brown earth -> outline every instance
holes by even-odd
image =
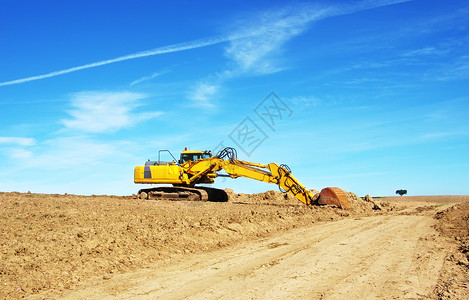
[[[468,203],[454,204],[469,200],[467,196],[429,197],[414,200],[407,197],[374,198],[374,204],[349,193],[354,210],[346,211],[331,207],[307,207],[292,197],[273,191],[254,195],[236,194],[229,190],[230,201],[226,203],[179,202],[140,200],[129,197],[0,193],[0,298],[101,298],[105,297],[134,298],[334,298],[352,297],[407,298],[468,298],[467,261],[467,229]]]
[[[438,212],[435,216],[437,222],[434,227],[443,235],[448,238],[448,242],[454,245],[447,254],[445,260],[443,270],[440,280],[436,288],[436,294],[443,298],[450,298],[455,295],[461,296],[461,298],[469,299],[469,211],[469,202],[465,202],[448,208],[447,210]]]

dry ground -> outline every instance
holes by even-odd
[[[468,298],[467,262],[469,202],[455,203],[469,200],[467,196],[429,197],[414,199],[403,196],[376,200],[384,210],[373,210],[373,204],[354,198],[352,212],[330,207],[307,207],[298,201],[277,192],[271,191],[255,195],[233,194],[229,203],[178,202],[138,200],[131,197],[56,195],[0,193],[0,298],[32,297],[39,299],[47,298],[98,299],[105,297],[132,298],[285,298],[338,298],[350,297],[407,298]]]

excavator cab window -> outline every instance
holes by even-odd
[[[181,164],[183,164],[188,161],[196,161],[196,160],[209,158],[211,157],[211,153],[209,152],[206,152],[202,153],[181,153],[180,165]]]
[[[201,154],[185,153],[183,154],[181,154],[181,163],[184,163],[188,161],[195,161],[202,158],[202,156]]]
[[[190,154],[181,154],[181,156],[180,163],[182,164],[188,161],[191,161],[192,159],[192,155]]]

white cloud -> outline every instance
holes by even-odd
[[[28,159],[32,157],[33,155],[33,153],[31,151],[22,149],[13,149],[9,151],[9,156],[14,159]]]
[[[434,47],[424,47],[426,48],[421,48],[413,50],[408,51],[402,54],[402,56],[407,57],[421,56],[432,55],[437,55],[443,53],[443,51],[439,50]]]
[[[250,20],[243,20],[237,24],[235,24],[238,28],[230,34],[230,43],[225,49],[225,56],[235,63],[231,69],[227,69],[215,75],[210,77],[197,85],[190,94],[189,98],[195,101],[197,105],[201,105],[210,108],[214,106],[210,101],[220,88],[220,84],[225,80],[245,75],[262,75],[280,71],[284,68],[277,66],[273,58],[282,51],[282,47],[287,41],[303,32],[306,28],[308,23],[312,17],[323,14],[325,10],[318,10],[313,13],[308,10],[299,9],[298,7],[290,7],[286,9],[266,12],[256,16]]]
[[[275,46],[280,44],[301,32],[305,24],[313,20],[318,20],[327,17],[348,14],[358,11],[410,1],[412,0],[392,0],[370,1],[365,0],[349,6],[339,7],[331,7],[325,10],[310,10],[306,7],[294,7],[288,10],[267,13],[260,17],[261,22],[253,23],[251,27],[245,30],[243,29],[230,36],[224,36],[212,37],[164,46],[150,50],[135,53],[115,58],[43,74],[4,82],[0,82],[0,86],[13,85],[58,76],[69,73],[123,61],[139,58],[183,51],[200,48],[223,43],[230,41],[235,42],[244,37],[248,38],[244,41],[252,44],[236,43],[227,49],[227,53],[244,68],[253,66],[253,63],[260,63],[257,72],[271,72],[276,69],[262,59],[275,50]],[[256,49],[256,45],[261,47],[261,49]],[[274,27],[268,29],[269,25]],[[295,12],[300,10],[300,14]],[[274,45],[269,45],[270,41]],[[250,37],[256,37],[250,40]]]
[[[383,0],[379,1],[362,1],[347,5],[336,6],[332,5],[322,6],[307,4],[293,5],[280,9],[267,11],[240,21],[233,25],[237,28],[228,37],[229,44],[225,49],[225,56],[234,63],[231,67],[212,76],[210,80],[215,83],[207,82],[196,87],[192,94],[191,100],[202,101],[209,106],[211,96],[215,94],[212,87],[219,85],[225,80],[232,78],[249,75],[263,75],[278,72],[289,67],[280,65],[277,60],[287,42],[306,31],[312,22],[330,17],[350,14],[356,12],[409,1],[410,0]]]
[[[440,131],[423,134],[420,138],[423,140],[432,140],[448,138],[460,136],[467,136],[469,133],[468,131],[461,130],[459,131],[448,131],[444,132]]]
[[[163,72],[156,72],[152,74],[147,76],[142,77],[130,83],[130,87],[131,86],[141,83],[145,81],[148,81],[157,77],[165,73]]]
[[[236,63],[242,73],[248,72],[256,74],[266,74],[276,72],[282,70],[282,67],[278,67],[271,58],[282,50],[283,45],[296,36],[302,34],[312,22],[330,17],[350,14],[355,12],[410,1],[408,0],[384,0],[382,1],[363,1],[348,5],[337,6],[331,5],[322,7],[308,4],[291,6],[278,10],[268,11],[256,16],[250,20],[243,20],[241,25],[237,24],[240,29],[236,30],[232,35],[229,46],[225,50],[225,55]],[[233,74],[233,72],[228,72],[225,74]]]
[[[57,76],[69,73],[100,66],[133,59],[163,54],[184,51],[204,47],[222,43],[228,40],[226,37],[210,37],[212,38],[201,39],[193,41],[165,46],[150,50],[140,52],[103,61],[92,63],[70,68],[52,72],[45,74],[4,82],[0,82],[0,86],[13,85]]]
[[[303,7],[291,7],[280,10],[266,12],[250,21],[243,20],[244,25],[232,35],[237,38],[232,39],[229,46],[225,50],[226,56],[234,61],[242,72],[253,72],[257,74],[263,74],[275,72],[279,70],[269,59],[273,55],[278,53],[283,45],[292,38],[300,34],[306,29],[309,22],[314,19],[326,13],[326,9],[313,9],[305,6]]]
[[[322,101],[318,98],[314,96],[307,96],[309,97],[301,96],[297,96],[299,97],[295,97],[291,98],[289,102],[293,103],[295,106],[303,108],[305,107],[312,106],[318,106],[320,105]]]
[[[140,100],[146,97],[145,95],[136,93],[126,92],[81,92],[73,95],[71,102],[73,109],[66,112],[73,118],[62,120],[66,128],[93,133],[97,133],[108,132],[130,127],[136,123],[160,116],[162,112],[154,111],[156,112],[136,113],[132,112],[136,107],[140,106]]]
[[[219,89],[219,86],[215,85],[216,84],[203,83],[199,83],[191,93],[189,97],[196,102],[197,105],[200,105],[206,107],[213,107],[213,105],[210,101],[211,97],[215,95]]]
[[[120,140],[107,139],[103,140],[101,136],[93,137],[88,135],[56,137],[42,142],[34,149],[34,155],[14,149],[7,149],[5,157],[10,157],[18,159],[10,159],[8,165],[14,165],[14,167],[0,168],[0,178],[8,178],[10,182],[0,181],[0,190],[18,190],[53,193],[100,194],[113,194],[128,195],[136,192],[141,188],[133,183],[133,171],[135,166],[144,164],[147,159],[154,159],[158,158],[156,149],[167,149],[168,145],[172,145],[173,149],[181,149],[192,136],[187,134],[162,136],[158,132],[150,144],[148,140],[152,137],[135,138]]]
[[[455,63],[448,64],[439,69],[434,70],[427,75],[427,79],[435,79],[441,81],[465,80],[469,77],[469,56],[463,56],[456,59]]]
[[[0,144],[13,144],[23,146],[30,146],[34,145],[36,141],[32,138],[16,137],[0,137]]]
[[[0,170],[0,174],[9,178],[13,182],[1,182],[6,190],[19,189],[14,186],[16,182],[21,182],[21,189],[39,192],[55,193],[104,194],[128,194],[138,190],[132,182],[133,168],[136,164],[133,152],[140,148],[131,142],[125,141],[103,141],[84,136],[74,136],[70,137],[58,137],[42,142],[33,155],[27,151],[13,149],[8,152],[9,156],[15,159],[15,170]]]
[[[60,137],[43,142],[43,147],[45,151],[36,154],[34,160],[28,161],[27,166],[37,168],[43,170],[47,170],[80,169],[87,169],[102,162],[103,160],[116,157],[119,152],[115,142],[109,142],[103,143],[94,141],[89,138],[77,136],[72,137]]]
[[[32,138],[16,137],[0,137],[0,145],[6,145],[4,153],[12,159],[17,160],[17,159],[22,160],[31,158],[34,154],[30,151],[19,147],[30,147],[36,145],[36,140]]]

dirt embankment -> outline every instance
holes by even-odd
[[[372,209],[373,205],[356,197],[351,200],[355,207],[351,212],[331,207],[308,207],[291,196],[272,191],[253,195],[237,194],[229,191],[231,199],[228,203],[154,201],[133,199],[129,197],[57,195],[8,193],[0,193],[0,297],[15,298],[38,293],[47,290],[59,291],[72,288],[89,280],[104,280],[115,274],[146,267],[157,261],[173,256],[207,252],[243,241],[253,240],[317,222],[325,222],[381,213]]]
[[[469,220],[469,202],[464,202],[451,207],[443,211],[439,212],[434,216],[437,222],[434,227],[455,246],[447,253],[439,283],[436,288],[436,294],[443,299],[447,299],[456,297],[462,299],[469,299]]]

